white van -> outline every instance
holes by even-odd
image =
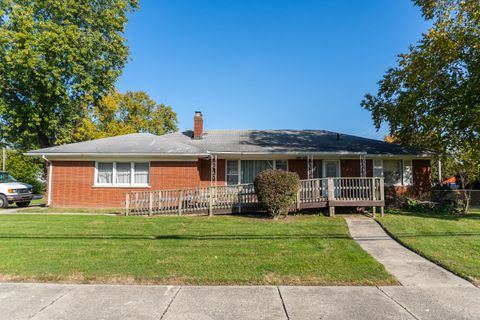
[[[6,172],[0,171],[0,208],[5,208],[11,203],[15,203],[19,207],[27,207],[30,203],[34,196],[33,193],[33,188],[31,185],[19,182],[14,178]]]

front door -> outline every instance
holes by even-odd
[[[325,160],[324,163],[325,169],[324,167],[325,177],[324,175],[325,178],[334,177],[340,177],[340,161],[336,160]]]
[[[333,178],[340,177],[340,161],[338,160],[324,160],[324,166],[323,170],[324,174],[324,178]],[[323,189],[324,191],[324,196],[326,197],[328,193],[327,192],[327,181],[323,181],[325,185]],[[334,193],[335,197],[339,196],[339,188],[334,188]],[[338,182],[334,180],[334,187],[338,184]]]

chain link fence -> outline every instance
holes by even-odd
[[[432,201],[443,205],[447,205],[456,208],[462,208],[464,201],[464,190],[432,190],[431,195]],[[480,190],[467,190],[466,192],[470,202],[469,209],[470,207],[470,211],[480,211]]]

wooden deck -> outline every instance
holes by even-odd
[[[151,215],[220,214],[261,211],[256,197],[253,184],[245,184],[243,185],[221,186],[150,191],[135,191],[126,193],[126,215]],[[374,215],[376,207],[380,207],[382,215],[385,202],[384,195],[384,185],[383,178],[328,178],[301,180],[301,185],[294,204],[291,208],[292,212],[304,209],[329,208],[330,215],[335,215],[335,207],[373,207]]]

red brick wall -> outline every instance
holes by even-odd
[[[341,177],[361,177],[360,166],[360,160],[355,160],[349,159],[351,160],[341,160]],[[366,176],[369,177],[373,177],[373,161],[371,160],[366,160]]]
[[[52,190],[52,196],[51,207],[123,207],[124,205],[126,192],[132,190],[138,191],[143,190],[154,190],[200,186],[200,168],[197,162],[151,162],[150,167],[150,180],[151,188],[129,188],[107,187],[94,187],[94,181],[95,161],[53,161]]]
[[[53,161],[52,186],[47,186],[47,197],[48,195],[48,188],[52,188],[52,194],[51,207],[124,207],[125,193],[130,190],[152,190],[207,186],[210,185],[210,160],[201,159],[194,162],[178,162],[152,161],[150,169],[150,180],[151,188],[94,187],[94,181],[95,161]],[[419,193],[427,191],[431,185],[431,172],[429,160],[412,160],[413,169],[414,187],[415,192]],[[360,169],[359,160],[341,160],[341,177],[351,177],[360,176]],[[307,163],[306,159],[289,160],[289,170],[298,173],[301,179],[307,179]],[[225,160],[219,159],[217,163],[218,168],[217,185],[225,185]],[[367,176],[372,176],[372,161],[367,159]],[[403,191],[400,187],[398,192]]]
[[[420,194],[430,190],[431,188],[431,160],[413,160],[412,163],[413,178],[415,193]]]
[[[288,167],[290,172],[295,172],[299,175],[300,179],[307,179],[308,175],[307,168],[307,160],[305,159],[298,159],[294,160],[288,160]]]
[[[201,186],[210,186],[211,184],[211,160],[201,159],[199,161]],[[226,160],[222,159],[218,159],[217,162],[217,185],[225,185],[225,172]]]

